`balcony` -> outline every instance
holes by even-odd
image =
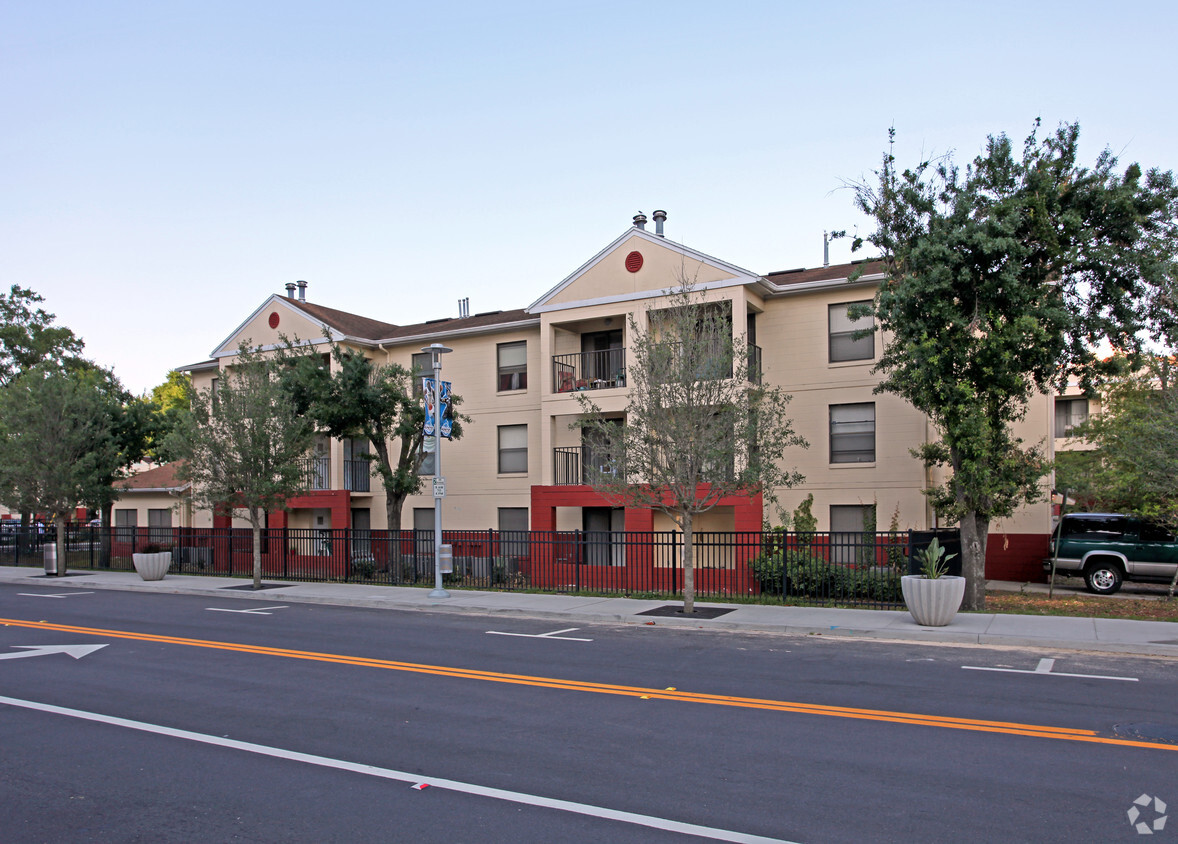
[[[553,371],[553,384],[556,392],[568,392],[626,387],[626,365],[624,347],[605,350],[574,354],[555,355],[552,359]]]
[[[554,485],[586,485],[590,483],[590,474],[595,468],[603,473],[608,472],[612,474],[617,471],[608,465],[608,458],[601,457],[602,465],[597,465],[593,448],[586,446],[575,446],[571,447],[557,447],[553,449]]]
[[[344,490],[356,492],[369,492],[372,463],[367,460],[344,460]]]
[[[751,344],[748,345],[748,357],[747,378],[750,383],[760,387],[762,381],[762,352],[761,347]]]
[[[300,460],[300,465],[303,475],[304,486],[309,490],[325,490],[330,489],[330,457],[317,457]]]

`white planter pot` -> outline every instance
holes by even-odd
[[[133,565],[143,580],[152,581],[163,579],[172,561],[172,555],[170,551],[154,553],[133,553]]]
[[[921,575],[906,575],[901,578],[902,591],[906,606],[918,625],[932,627],[946,626],[952,621],[960,606],[964,596],[965,578],[956,576],[944,576],[934,579],[929,579]]]

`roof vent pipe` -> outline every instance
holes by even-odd
[[[823,267],[829,267],[829,237],[828,232],[824,230],[823,234],[824,246],[824,252]]]
[[[288,299],[295,299],[295,294],[296,286],[294,282],[289,282],[284,285],[286,290]]]
[[[634,216],[633,221],[634,226],[641,230],[645,230],[645,225],[647,221],[647,217],[642,213],[640,212]]]
[[[465,318],[469,317],[469,297],[467,297],[462,299],[458,300],[459,310],[459,318]]]
[[[667,217],[667,213],[663,210],[657,210],[653,212],[652,217],[656,225],[656,235],[659,237],[664,237],[664,227],[663,225]]]
[[[306,302],[306,291],[308,284],[305,280],[300,280],[296,282],[299,292],[299,301]]]

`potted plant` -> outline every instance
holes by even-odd
[[[917,552],[917,557],[922,573],[917,575],[905,575],[901,577],[901,587],[906,606],[918,625],[932,627],[946,626],[951,622],[960,606],[964,595],[965,578],[946,574],[948,561],[957,555],[948,553],[934,537],[927,547]]]
[[[140,552],[132,553],[133,565],[143,580],[147,581],[162,580],[172,561],[172,554],[170,549],[154,544],[146,544]]]

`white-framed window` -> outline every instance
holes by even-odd
[[[846,564],[874,559],[874,536],[866,533],[869,524],[875,525],[875,505],[830,505],[830,535],[831,561]]]
[[[874,319],[867,316],[853,321],[847,313],[852,306],[871,306],[871,300],[832,304],[828,309],[829,362],[872,360],[875,354],[875,333],[859,338],[855,337],[856,333],[874,327]]]
[[[1054,408],[1054,437],[1071,437],[1073,428],[1087,421],[1089,409],[1088,398],[1056,398]]]
[[[830,405],[830,463],[866,463],[875,461],[875,402],[834,405]]]
[[[157,544],[170,544],[172,539],[172,509],[148,509],[148,526],[149,530],[148,541]]]
[[[505,474],[526,473],[528,469],[528,447],[527,424],[523,425],[498,426],[498,473]]]
[[[137,509],[115,509],[114,514],[115,540],[121,542],[136,542]]]
[[[527,341],[514,342],[497,344],[497,391],[527,390]]]
[[[432,364],[432,353],[422,352],[411,355],[412,385],[412,393],[415,398],[420,399],[423,397],[422,377],[432,377],[433,373]]]

